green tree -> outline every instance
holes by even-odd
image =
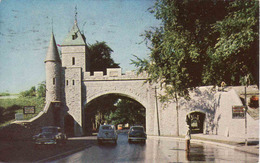
[[[94,70],[95,71],[103,71],[105,75],[106,73],[106,69],[109,68],[119,68],[119,64],[115,63],[113,59],[111,58],[111,54],[113,51],[104,41],[100,42],[97,41],[96,43],[89,46],[90,54],[90,70],[92,74]]]
[[[148,46],[151,52],[148,59],[138,59],[132,63],[138,67],[139,72],[146,71],[149,75],[148,81],[153,82],[160,82],[165,89],[165,95],[160,97],[163,102],[173,100],[177,102],[176,109],[178,114],[178,101],[179,97],[189,97],[189,89],[203,85],[220,85],[221,81],[225,81],[228,85],[234,85],[239,84],[239,79],[241,75],[241,67],[248,73],[254,73],[254,67],[258,57],[258,33],[258,2],[254,1],[230,1],[217,1],[213,0],[205,1],[195,1],[187,0],[183,1],[175,0],[157,0],[154,6],[149,11],[154,14],[156,18],[162,22],[160,27],[155,27],[147,31],[143,35]],[[259,80],[256,77],[254,81]],[[236,66],[242,64],[237,68]]]
[[[144,36],[151,51],[150,55],[148,60],[137,58],[137,61],[132,61],[139,69],[139,71],[148,71],[150,81],[161,82],[167,87],[166,91],[167,93],[164,99],[178,98],[178,96],[187,96],[189,87],[190,89],[204,84],[202,78],[205,73],[204,72],[205,65],[209,62],[209,58],[207,55],[208,47],[214,45],[214,40],[217,40],[216,35],[211,28],[213,23],[224,18],[226,11],[226,2],[218,1],[180,1],[158,0],[150,11],[155,14],[156,18],[162,21],[162,26],[145,32]]]
[[[144,125],[145,125],[145,109],[143,106],[136,102],[128,99],[120,99],[117,103],[116,105],[117,109],[111,112],[110,113],[109,115],[105,117],[108,122],[116,125],[119,124],[124,124],[128,123],[131,125],[137,124]]]
[[[30,88],[32,89],[25,91],[21,92],[20,95],[20,96],[25,97],[29,97],[27,96],[31,97],[36,96],[36,87],[34,86],[32,87]]]
[[[37,93],[37,97],[44,97],[45,99],[46,95],[46,82],[40,82],[42,83],[38,84],[37,90],[36,95]]]
[[[139,71],[147,71],[149,75],[149,81],[157,82],[160,81],[166,88],[166,95],[163,99],[167,100],[173,98],[177,99],[178,96],[188,96],[188,90],[201,85],[219,85],[223,80],[229,85],[238,85],[242,76],[250,74],[251,78],[252,84],[258,83],[258,60],[259,56],[258,45],[259,41],[258,36],[258,15],[259,11],[258,2],[254,1],[199,1],[157,0],[154,7],[149,10],[154,14],[156,18],[162,21],[161,26],[145,32],[144,36],[147,44],[151,52],[148,59],[138,59],[132,62],[138,67]]]
[[[242,80],[245,76],[249,76],[250,84],[257,84],[259,87],[259,19],[259,1],[237,1],[239,0],[230,2],[228,9],[228,14],[224,19],[213,24],[213,29],[215,33],[220,34],[215,45],[209,53],[211,60],[210,64],[207,67],[209,77],[205,79],[206,83],[212,83],[224,81],[228,84],[233,85],[237,85],[240,83],[242,84],[243,80]]]

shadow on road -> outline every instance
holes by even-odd
[[[40,146],[36,148],[33,141],[31,140],[16,140],[18,141],[12,140],[8,140],[2,141],[4,140],[0,140],[0,161],[7,162],[34,162],[46,159],[46,158],[53,157],[55,156],[65,154],[63,153],[71,154],[88,147],[96,143],[96,139],[69,139],[65,145],[46,145]]]

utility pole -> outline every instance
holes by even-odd
[[[156,103],[157,117],[158,133],[158,136],[160,136],[160,130],[159,117],[158,105],[157,94],[157,89],[155,85],[155,93]]]
[[[247,77],[246,79],[245,94],[245,146],[249,145],[248,144],[247,135],[247,89],[246,91],[247,87]]]

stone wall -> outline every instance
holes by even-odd
[[[243,105],[237,93],[231,88],[229,90],[221,92],[216,91],[214,87],[201,87],[190,92],[191,99],[188,101],[183,99],[179,100],[179,135],[185,135],[187,130],[186,117],[189,113],[198,112],[205,113],[204,129],[203,134],[211,134],[224,136],[229,137],[236,137],[245,138],[245,119],[232,119],[232,106],[237,105]],[[161,135],[176,135],[177,127],[177,119],[176,104],[177,103],[173,102],[168,104],[160,104],[159,106],[160,110],[159,114],[160,118],[160,127]],[[254,119],[247,113],[247,138],[259,138],[259,119]]]
[[[81,79],[82,79],[81,75],[82,69],[79,67],[70,67],[72,68],[68,68],[64,69],[64,89],[63,102],[65,111],[73,117],[75,121],[74,127],[75,131],[75,135],[78,136],[82,134],[82,83]]]
[[[39,133],[41,127],[46,126],[55,126],[54,115],[54,110],[55,106],[53,103],[49,102],[45,105],[45,108],[35,117],[29,120],[24,120],[16,121],[9,125],[4,127],[0,128],[0,139],[3,140],[31,140],[33,135],[35,135]]]

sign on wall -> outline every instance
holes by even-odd
[[[23,110],[24,114],[35,114],[35,106],[24,106]]]
[[[245,106],[232,106],[232,118],[235,119],[244,119],[245,117]]]

